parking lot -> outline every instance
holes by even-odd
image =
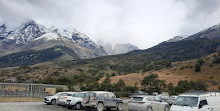
[[[0,111],[85,111],[83,110],[72,110],[65,108],[61,106],[55,105],[47,105],[42,102],[3,102],[1,103],[0,104]],[[125,108],[123,111],[127,111]],[[114,111],[116,110],[111,110]],[[126,106],[126,103],[125,104]]]

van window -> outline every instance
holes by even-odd
[[[113,93],[108,93],[108,98],[116,98],[115,94]]]
[[[198,101],[198,97],[193,97],[183,96],[179,96],[174,103],[174,105],[184,106],[197,107]]]
[[[136,101],[142,101],[143,99],[143,97],[133,97],[133,100]]]
[[[156,101],[155,98],[155,96],[150,96],[149,99],[149,101]]]

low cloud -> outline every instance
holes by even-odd
[[[0,24],[7,23],[12,28],[13,28],[26,21],[32,19],[39,23],[47,26],[51,26],[53,25],[60,28],[74,28],[83,33],[89,36],[92,40],[96,41],[101,39],[105,42],[116,43],[132,43],[140,48],[145,49],[178,35],[186,35],[195,33],[203,29],[216,24],[220,22],[219,0],[147,0],[0,0]]]

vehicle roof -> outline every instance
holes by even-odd
[[[201,91],[197,92],[191,92],[179,94],[179,96],[199,96],[197,97],[202,96],[220,96],[220,93],[218,92],[208,92],[204,91]]]
[[[157,97],[153,95],[135,95],[137,96],[132,96],[135,97]]]
[[[84,91],[82,92],[77,92],[80,93],[88,93],[88,91]]]
[[[80,92],[64,92],[62,93],[73,94],[78,93]]]
[[[99,93],[113,93],[113,92],[101,91],[92,91],[90,92]]]

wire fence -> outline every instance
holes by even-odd
[[[44,98],[44,97],[49,95],[48,92],[37,92],[31,91],[33,92],[23,91],[16,91],[6,90],[2,90],[4,91],[0,91],[0,97],[33,97]]]

